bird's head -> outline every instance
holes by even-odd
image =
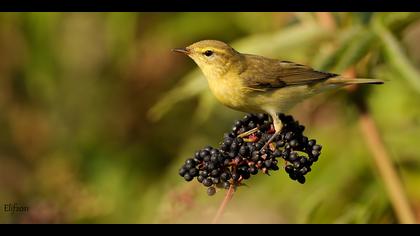
[[[241,63],[242,55],[227,44],[223,42],[215,40],[204,40],[195,43],[185,48],[179,49],[173,49],[173,51],[183,53],[187,55],[194,60],[203,72],[207,78],[219,77],[231,70],[238,69]]]

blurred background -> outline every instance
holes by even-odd
[[[395,223],[399,221],[376,165],[360,124],[360,113],[352,101],[363,100],[369,106],[369,116],[373,119],[385,147],[403,184],[404,193],[419,223],[420,217],[420,43],[420,13],[0,13],[0,205],[0,223],[209,223],[214,216],[224,196],[224,191],[218,191],[214,197],[207,196],[206,189],[197,182],[185,182],[178,174],[179,166],[197,150],[209,145],[217,146],[234,122],[245,114],[221,106],[208,91],[206,82],[191,59],[169,51],[175,47],[183,47],[201,39],[216,39],[228,42],[239,51],[307,64],[320,70],[388,80],[384,86],[367,86],[362,89],[352,88],[318,96],[295,107],[290,113],[306,127],[305,134],[324,146],[322,155],[303,185],[291,180],[283,170],[273,172],[271,176],[257,175],[247,181],[248,187],[239,187],[222,218],[222,223]],[[10,203],[28,207],[28,212],[6,212],[3,205]]]

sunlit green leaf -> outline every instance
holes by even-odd
[[[394,70],[405,80],[412,85],[412,88],[420,92],[420,74],[416,68],[412,64],[405,53],[401,45],[397,40],[392,34],[391,32],[387,30],[379,20],[376,20],[373,26],[375,32],[381,40],[383,47],[383,51],[385,55],[385,59]]]

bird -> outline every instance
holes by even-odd
[[[334,73],[318,71],[309,66],[289,61],[269,58],[257,55],[240,53],[226,43],[218,40],[202,40],[183,48],[176,48],[171,50],[189,56],[199,67],[207,80],[210,90],[217,100],[229,108],[247,113],[266,113],[271,117],[275,131],[263,149],[281,132],[282,122],[277,114],[286,112],[300,102],[322,92],[354,84],[383,84],[384,80],[374,79],[348,78]],[[249,135],[258,129],[257,128],[244,132],[243,136]]]

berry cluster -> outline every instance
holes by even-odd
[[[267,114],[248,114],[241,119],[236,121],[231,132],[225,134],[223,141],[217,149],[209,146],[196,152],[193,158],[186,159],[185,163],[179,170],[179,175],[183,177],[187,181],[191,181],[196,177],[199,182],[208,188],[207,193],[212,196],[216,191],[215,187],[228,189],[232,185],[236,187],[243,181],[260,172],[268,175],[270,170],[274,171],[279,170],[278,164],[281,159],[285,160],[284,169],[292,180],[296,180],[302,184],[305,182],[305,175],[311,171],[312,164],[317,161],[321,150],[321,145],[317,145],[314,139],[309,140],[303,133],[305,127],[301,125],[290,116],[282,114],[278,115],[282,122],[283,126],[281,132],[268,145],[267,143],[275,132],[272,123]]]

